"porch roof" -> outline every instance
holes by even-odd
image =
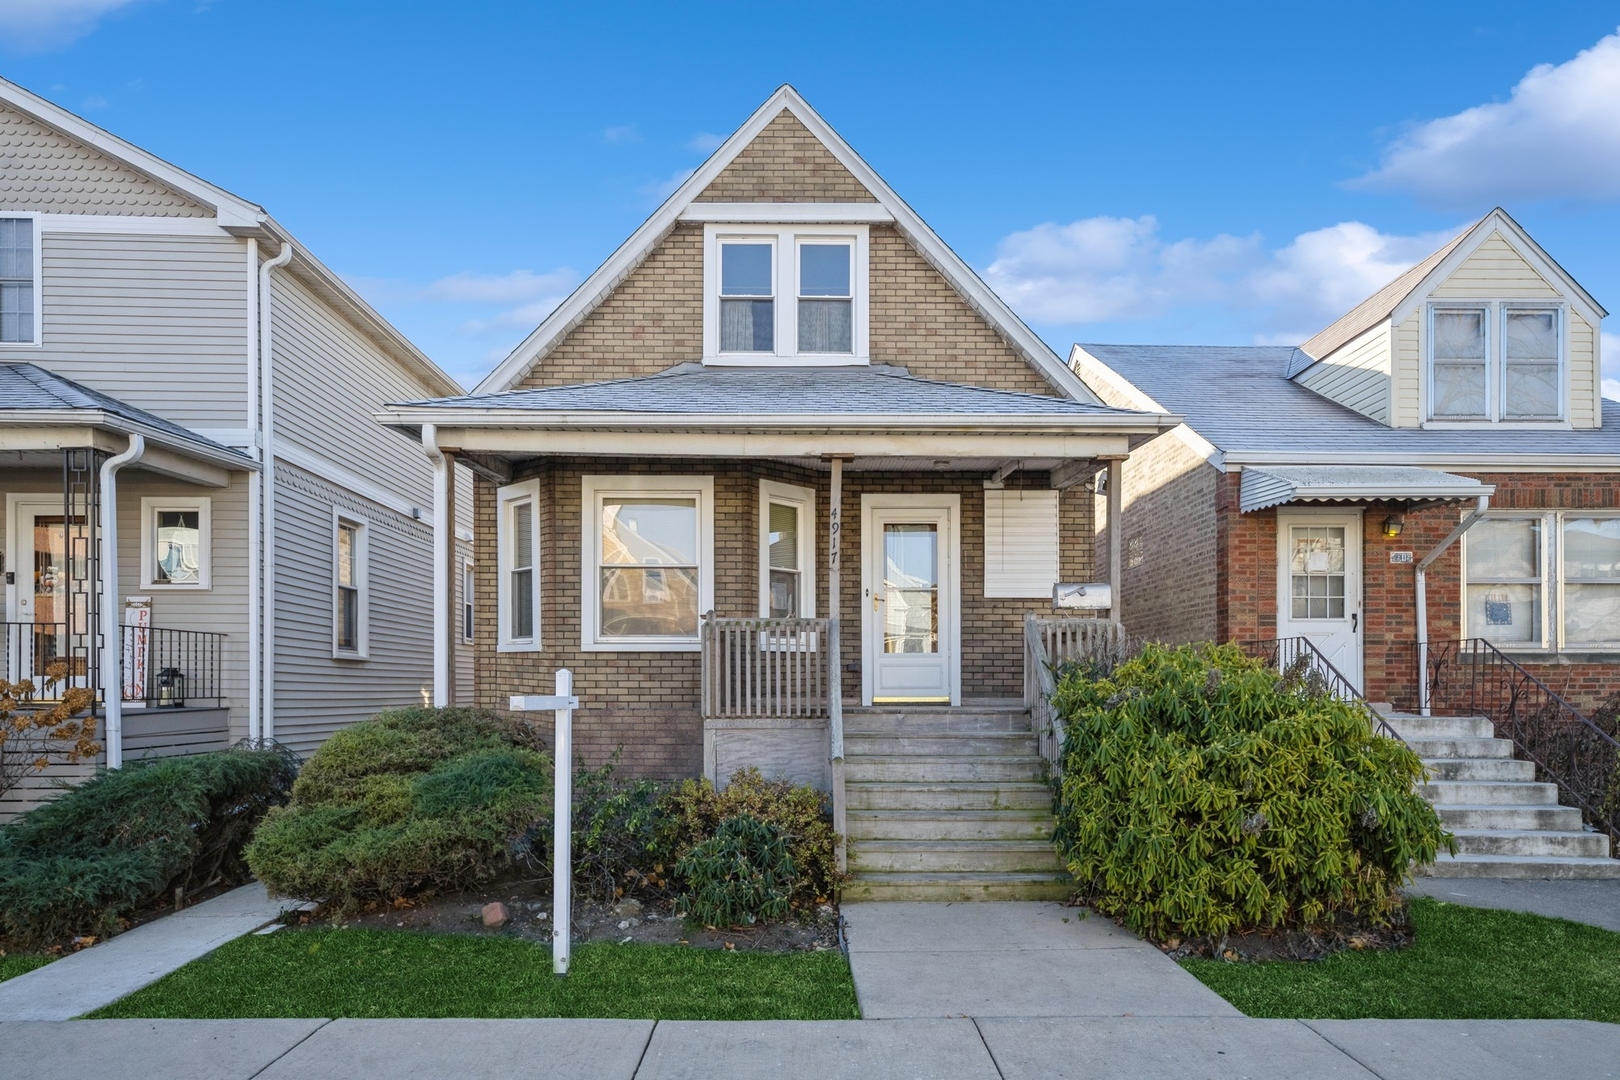
[[[153,447],[226,470],[257,470],[257,463],[246,455],[163,418],[65,378],[32,363],[0,362],[0,451],[50,451],[83,444],[95,431],[142,435]],[[160,451],[142,464],[161,468],[166,457]],[[182,468],[176,473],[190,475],[194,470]],[[204,482],[215,482],[211,471]]]
[[[1240,506],[1243,513],[1288,503],[1327,502],[1394,501],[1412,504],[1427,504],[1475,499],[1493,494],[1495,487],[1473,478],[1436,470],[1409,466],[1327,465],[1245,467],[1242,472]]]

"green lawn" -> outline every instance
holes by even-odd
[[[857,1019],[854,989],[847,963],[839,952],[772,954],[708,950],[682,946],[587,944],[576,947],[567,979],[553,977],[549,948],[511,939],[353,929],[289,930],[237,939],[146,988],[90,1015],[94,1018],[441,1017],[597,1017],[714,1020],[773,1019]]]
[[[1273,1018],[1394,1018],[1479,1019],[1564,1018],[1620,1022],[1620,934],[1582,924],[1521,913],[1470,908],[1417,897],[1410,902],[1416,942],[1397,952],[1344,953],[1316,962],[1227,963],[1199,958],[1182,961],[1189,971],[1249,1016]]]
[[[20,954],[0,955],[0,982],[26,973],[50,962],[54,957],[37,954]]]

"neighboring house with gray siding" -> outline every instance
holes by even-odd
[[[249,738],[274,738],[305,754],[335,729],[391,705],[420,702],[431,682],[432,470],[419,449],[371,419],[388,401],[460,393],[459,387],[264,211],[0,79],[0,497],[6,506],[0,542],[5,584],[0,677],[39,676],[59,661],[73,680],[102,690],[110,758],[177,752]],[[471,479],[462,482],[448,577],[459,589],[471,573]],[[452,665],[470,694],[470,651],[457,636]]]

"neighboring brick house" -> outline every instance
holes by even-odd
[[[1105,577],[1107,560],[1098,560],[1088,482],[1179,418],[1102,404],[789,86],[778,91],[469,396],[393,405],[379,418],[473,470],[479,600],[475,689],[479,704],[503,709],[511,695],[549,693],[556,669],[571,668],[581,703],[574,744],[594,764],[621,750],[626,771],[673,778],[754,762],[809,779],[825,776],[827,736],[786,716],[717,747],[715,716],[705,729],[702,673],[710,671],[709,693],[756,693],[733,663],[779,671],[786,695],[826,693],[825,618],[837,615],[843,651],[836,668],[852,706],[1023,698],[1024,615],[1051,610],[1053,584]],[[799,629],[737,630],[720,646],[721,621],[765,617],[804,621]],[[449,472],[441,471],[440,501],[450,500]]]
[[[1130,631],[1172,641],[1309,637],[1370,700],[1418,704],[1416,567],[1464,521],[1487,508],[1427,570],[1427,639],[1435,655],[1462,639],[1485,639],[1580,707],[1590,708],[1620,687],[1620,405],[1600,398],[1599,328],[1605,311],[1500,208],[1299,348],[1078,345],[1070,365],[1091,390],[1112,406],[1183,413],[1186,423],[1133,454],[1122,470],[1123,620]]]

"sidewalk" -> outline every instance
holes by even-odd
[[[1581,880],[1429,878],[1419,877],[1403,890],[1410,895],[1426,895],[1442,901],[1475,907],[1517,911],[1570,920],[1620,932],[1620,879]]]
[[[68,1020],[113,1002],[226,943],[275,921],[285,910],[300,906],[294,901],[269,900],[262,884],[255,883],[232,890],[194,907],[158,919],[18,977],[0,983],[0,1021]],[[17,1075],[0,1068],[0,1076]]]

